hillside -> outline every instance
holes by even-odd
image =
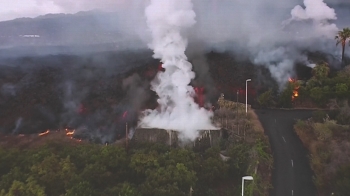
[[[122,33],[123,29],[121,28],[119,23],[126,19],[120,17],[117,13],[111,12],[107,12],[92,10],[94,11],[79,12],[75,14],[50,14],[33,18],[20,18],[8,21],[0,22],[0,48],[25,45],[32,46],[38,46],[45,45],[49,46],[56,45],[93,44],[112,43],[128,40],[125,33]]]

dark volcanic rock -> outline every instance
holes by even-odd
[[[107,52],[76,56],[72,55],[64,55],[32,56],[16,58],[0,59],[0,131],[7,134],[38,133],[51,129],[74,128],[81,137],[95,141],[96,137],[100,142],[110,142],[125,135],[125,125],[127,121],[129,127],[134,127],[137,123],[139,112],[147,108],[157,108],[156,96],[154,92],[150,90],[150,82],[158,71],[160,62],[152,58],[152,51],[124,51],[122,52]],[[250,77],[254,79],[248,90],[250,104],[254,101],[257,91],[262,86],[269,86],[272,80],[267,72],[261,67],[257,67],[246,61],[237,61],[229,54],[210,53],[205,56],[205,60],[208,65],[209,74],[197,77],[192,85],[201,85],[208,89],[204,90],[205,102],[216,102],[220,92],[224,92],[226,98],[236,99],[236,90],[240,90],[240,101],[245,101],[245,79]],[[202,66],[193,56],[194,66]],[[206,77],[212,77],[212,80],[202,80]],[[205,82],[213,82],[213,84],[205,84]],[[203,81],[196,82],[198,78]],[[201,69],[198,67],[193,70]]]

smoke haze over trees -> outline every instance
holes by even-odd
[[[189,44],[197,42],[201,43],[198,52],[205,50],[229,51],[239,55],[242,54],[255,64],[266,66],[271,72],[274,78],[280,83],[285,83],[289,76],[294,76],[293,67],[295,63],[311,64],[303,51],[319,51],[328,53],[340,59],[341,53],[332,40],[337,30],[349,24],[348,19],[350,15],[350,5],[347,1],[337,0],[312,0],[298,1],[294,0],[282,1],[265,0],[257,2],[252,0],[236,1],[225,0],[221,1],[209,0],[193,0],[196,24],[184,35],[189,39]],[[144,10],[147,5],[147,1],[111,1],[107,0],[97,3],[93,3],[80,0],[68,5],[66,1],[53,1],[53,4],[61,8],[62,12],[69,13],[82,10],[90,10],[96,8],[110,12],[99,11],[87,12],[82,12],[76,15],[51,15],[43,16],[33,19],[21,19],[0,23],[1,42],[9,43],[7,47],[11,46],[11,41],[16,42],[20,39],[35,41],[42,45],[68,45],[73,43],[77,44],[106,43],[114,43],[107,49],[114,49],[123,48],[123,43],[128,48],[147,48],[147,44],[150,39],[150,33],[147,27]],[[18,35],[41,35],[38,39],[19,38]],[[45,0],[36,2],[45,3]],[[43,43],[37,40],[45,40]],[[72,50],[76,52],[78,48]],[[58,50],[53,52],[63,52]]]

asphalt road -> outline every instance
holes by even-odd
[[[273,188],[270,193],[271,196],[312,196],[317,195],[316,189],[312,179],[313,172],[310,167],[309,161],[306,148],[303,146],[301,141],[293,130],[293,126],[297,119],[306,119],[312,116],[312,111],[308,110],[257,110],[258,116],[269,138],[271,145],[274,161],[274,168],[272,172],[272,182]]]

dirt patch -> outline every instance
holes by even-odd
[[[248,113],[249,116],[251,116],[250,122],[251,121],[254,127],[254,130],[259,132],[264,133],[264,130],[262,125],[255,111],[256,110],[249,110]]]

